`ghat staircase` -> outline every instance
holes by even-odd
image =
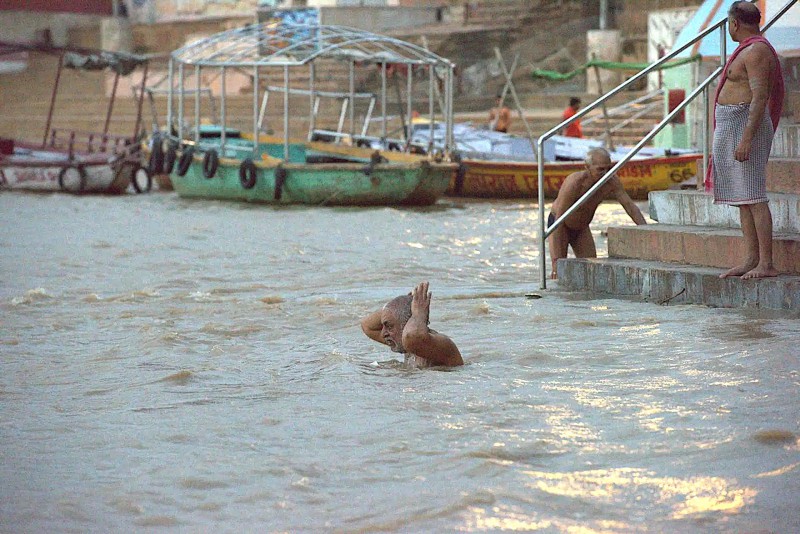
[[[713,198],[704,192],[695,190],[650,192],[649,201],[650,218],[658,222],[644,226],[613,226],[608,228],[608,259],[565,259],[558,262],[559,288],[563,289],[624,297],[636,297],[659,304],[699,304],[718,307],[750,307],[783,310],[800,311],[800,184],[797,179],[800,174],[800,159],[773,159],[768,163],[767,188],[773,220],[773,260],[780,277],[744,281],[737,277],[720,279],[719,275],[745,258],[745,247],[739,221],[738,208],[713,204]]]
[[[557,264],[559,289],[622,297],[634,297],[661,304],[698,304],[720,307],[747,307],[800,312],[800,181],[797,134],[800,127],[783,114],[766,172],[768,198],[773,220],[773,262],[780,275],[772,278],[743,280],[739,277],[719,278],[727,269],[742,262],[747,255],[740,225],[738,208],[713,204],[713,198],[701,190],[651,192],[649,196],[649,215],[658,224],[615,226],[608,228],[608,257],[601,259],[560,259]],[[726,20],[721,20],[706,31],[725,31]],[[787,3],[765,28],[789,9],[795,0]],[[797,117],[797,110],[785,109],[789,113]],[[542,288],[547,283],[542,272]],[[698,177],[697,183],[702,186],[702,177]],[[794,99],[786,99],[790,107]],[[708,85],[713,75],[703,83]]]

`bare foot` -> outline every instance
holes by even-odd
[[[752,270],[757,267],[757,262],[753,262],[751,263],[745,263],[741,265],[732,268],[719,276],[719,278],[738,277],[744,275]]]
[[[741,279],[755,279],[771,277],[775,277],[779,274],[777,270],[771,265],[763,267],[759,264],[758,266],[744,274]]]

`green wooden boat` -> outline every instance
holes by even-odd
[[[261,143],[260,158],[238,158],[233,148],[237,143],[235,139],[228,139],[225,154],[214,163],[213,151],[218,154],[221,150],[204,146],[206,152],[196,155],[188,148],[182,152],[170,176],[173,187],[181,197],[230,200],[276,204],[343,205],[365,206],[374,205],[431,205],[443,196],[457,167],[453,163],[435,162],[405,154],[389,155],[394,161],[364,149],[352,149],[352,158],[364,158],[357,151],[366,152],[366,163],[307,163],[306,158],[306,145],[301,143],[291,143],[289,163],[272,155],[283,150],[283,144]],[[246,139],[246,148],[253,146]]]
[[[358,30],[331,26],[266,22],[229,30],[190,44],[171,53],[167,88],[159,90],[167,95],[167,127],[150,141],[148,167],[152,175],[167,174],[173,189],[182,197],[256,202],[272,204],[347,205],[431,205],[444,196],[458,167],[448,155],[452,140],[452,84],[454,64],[411,43]],[[448,129],[442,153],[423,155],[409,153],[412,107],[413,69],[427,77],[429,108],[432,121],[435,79],[443,77],[444,98],[440,111]],[[407,109],[400,121],[403,139],[391,139],[388,124],[386,86],[388,65],[407,66]],[[339,92],[319,91],[316,86],[315,61],[321,58],[335,59],[350,66],[349,90]],[[371,115],[378,98],[373,94],[355,92],[354,68],[379,68],[382,81],[380,96],[380,134],[368,136]],[[252,84],[253,98],[250,118],[234,117],[226,103],[226,79],[247,76]],[[336,98],[342,105],[333,143],[318,142],[317,114],[320,98]],[[263,123],[271,93],[282,93],[283,119],[279,136],[264,135],[279,125]],[[210,95],[209,79],[217,80],[221,91],[217,118],[214,102],[211,121],[201,116],[201,95]],[[296,119],[305,108],[309,111],[308,131],[292,137],[289,118]],[[370,97],[361,133],[355,129],[355,101],[364,96]],[[291,70],[309,76],[309,90],[290,87]],[[309,107],[297,106],[297,93],[307,95]],[[284,84],[278,88],[265,83],[283,77]],[[345,132],[345,120],[349,112],[349,128]],[[289,96],[296,98],[290,111]]]

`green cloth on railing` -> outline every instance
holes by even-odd
[[[534,69],[531,75],[535,78],[544,78],[556,81],[561,81],[570,79],[584,72],[590,67],[598,66],[596,67],[612,70],[639,71],[643,70],[648,67],[651,63],[629,63],[598,60],[592,60],[572,71],[565,73],[554,71],[539,69]],[[701,54],[690,57],[665,63],[653,70],[662,70],[671,68],[694,62],[701,59]]]

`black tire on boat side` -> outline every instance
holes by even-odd
[[[456,171],[454,189],[455,194],[461,194],[463,190],[464,181],[466,173],[466,165],[462,162],[460,162]]]
[[[164,158],[163,173],[168,175],[172,173],[177,159],[177,150],[176,145],[172,142],[168,143],[167,151]]]
[[[210,179],[214,177],[218,168],[219,160],[218,154],[216,150],[212,149],[206,152],[204,156],[203,163],[203,174],[205,178]]]
[[[130,164],[132,168],[131,178],[130,180],[134,190],[138,194],[139,194],[151,191],[152,187],[152,176],[147,169],[136,163],[132,163],[134,164]],[[139,171],[143,171],[146,179],[145,185],[143,188],[139,183],[137,177],[139,175]]]
[[[256,183],[256,167],[252,159],[248,158],[240,163],[239,173],[240,183],[244,189],[252,189]]]
[[[85,168],[79,165],[69,165],[62,168],[59,173],[58,178],[59,187],[63,191],[75,194],[82,194],[86,186],[87,178],[87,174]],[[72,169],[77,170],[79,177],[78,190],[70,190],[66,188],[65,181],[66,173]]]
[[[152,138],[150,157],[148,163],[148,172],[151,176],[157,174],[161,174],[164,164],[164,159],[163,142],[162,137],[158,134],[154,134]]]
[[[274,172],[275,182],[274,199],[279,200],[281,199],[283,187],[285,183],[287,175],[286,169],[281,166],[277,166]]]
[[[193,160],[194,156],[194,147],[186,147],[183,151],[180,158],[178,163],[177,174],[181,177],[185,176],[189,169]]]

